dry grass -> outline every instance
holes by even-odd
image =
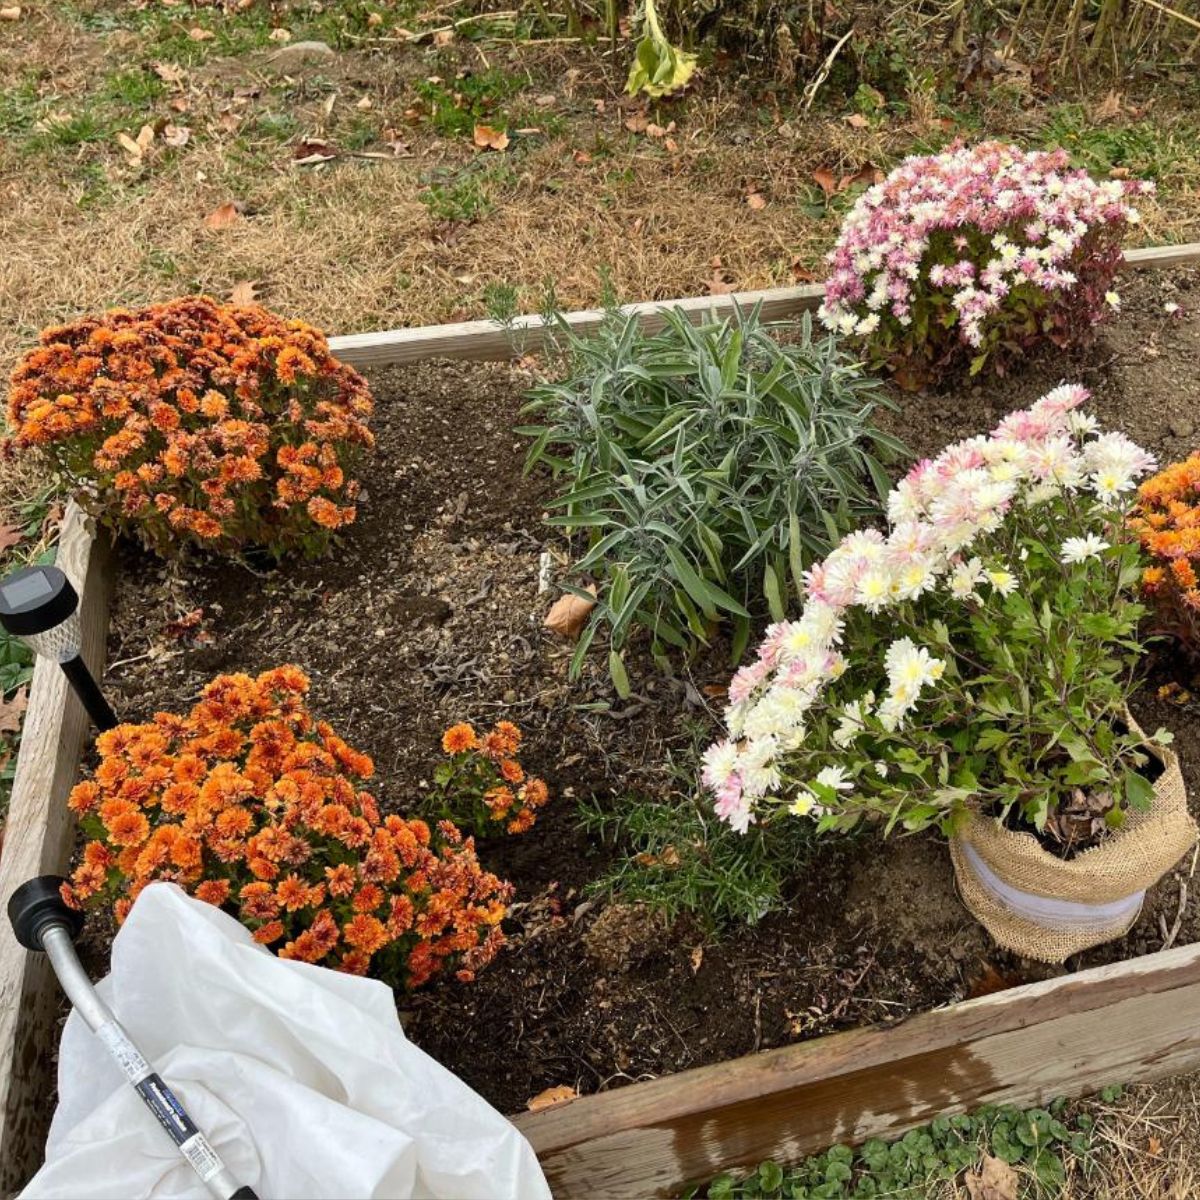
[[[1200,1076],[1191,1075],[1170,1079],[1156,1085],[1130,1089],[1117,1104],[1092,1106],[1099,1120],[1095,1134],[1095,1174],[1083,1190],[1068,1190],[1063,1200],[1192,1200],[1200,1194]]]

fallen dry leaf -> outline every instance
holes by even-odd
[[[188,30],[188,36],[190,40],[197,42],[211,40],[215,37],[215,33],[201,27],[193,27]]]
[[[455,35],[453,30],[444,29],[434,33],[432,40],[434,46],[440,48],[450,45],[454,41]]]
[[[572,593],[565,593],[552,606],[543,622],[544,627],[555,633],[573,640],[577,639],[596,603],[594,598],[590,600]],[[595,595],[595,586],[590,584],[586,590]]]
[[[1092,114],[1092,119],[1098,122],[1110,120],[1121,115],[1123,102],[1121,94],[1114,89],[1109,91],[1103,100],[1093,107]]]
[[[373,108],[373,101],[370,96],[364,95],[356,102],[355,109],[366,111]]]
[[[576,149],[573,153],[573,160],[576,165],[586,165],[592,161],[591,155],[581,149]]]
[[[1160,1157],[1163,1152],[1163,1144],[1160,1138],[1155,1135],[1149,1135],[1147,1147],[1149,1155],[1156,1157]]]
[[[142,161],[154,140],[155,134],[152,126],[145,124],[140,130],[135,140],[123,132],[117,133],[117,140],[129,157],[133,165],[139,165]]]
[[[280,27],[272,29],[268,39],[277,43],[286,43],[291,41],[292,35],[288,29]]]
[[[152,64],[152,69],[159,79],[168,83],[181,83],[185,76],[185,69],[178,65],[164,62],[156,62]]]
[[[965,1178],[965,1184],[971,1200],[1017,1200],[1019,1184],[1017,1174],[1009,1164],[998,1158],[985,1154],[979,1172],[968,1172]]]
[[[9,6],[0,8],[0,20],[13,21],[19,20],[22,15],[22,9],[18,6]]]
[[[538,1112],[553,1106],[567,1102],[578,1097],[577,1091],[569,1085],[551,1086],[527,1101],[527,1109],[532,1112]]]
[[[18,544],[23,539],[23,532],[19,527],[4,523],[0,523],[0,552],[8,549]]]
[[[384,19],[381,13],[374,11],[368,13],[367,20],[367,24],[369,28],[376,28],[382,25]]]
[[[487,125],[478,124],[474,126],[473,137],[474,145],[482,149],[489,149],[502,152],[509,146],[510,140],[506,131]]]
[[[162,134],[162,140],[166,145],[176,148],[180,148],[186,145],[190,139],[191,131],[187,126],[177,126],[168,124],[163,127]]]
[[[858,129],[866,128],[869,124],[867,117],[860,113],[852,113],[843,117],[844,122],[853,128]]]
[[[631,132],[638,133],[642,133],[646,132],[650,124],[649,119],[644,113],[635,113],[624,120],[624,127]]]
[[[729,278],[720,256],[714,256],[710,263],[712,273],[709,279],[705,281],[706,293],[710,295],[721,295],[730,294],[735,291],[736,285]]]
[[[767,204],[766,198],[756,190],[746,193],[746,204],[753,210],[758,211],[764,209]]]
[[[703,946],[698,945],[690,952],[690,962],[693,975],[697,974],[703,962],[704,951]]]
[[[222,230],[237,223],[242,217],[242,205],[236,201],[228,201],[216,208],[204,218],[204,226],[211,230]]]
[[[811,177],[822,189],[827,198],[834,195],[838,189],[836,176],[828,168],[822,167],[813,172]]]
[[[258,297],[256,281],[242,280],[235,283],[230,292],[230,302],[235,305],[244,306],[255,304]]]
[[[9,700],[0,699],[0,733],[9,732],[19,732],[21,725],[21,717],[27,707],[28,699],[26,686],[20,686]]]
[[[298,166],[306,166],[322,164],[336,159],[340,154],[338,148],[325,139],[304,139],[293,148],[293,161]]]

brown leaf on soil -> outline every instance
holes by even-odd
[[[968,1172],[965,1178],[965,1183],[970,1200],[1017,1200],[1019,1184],[1017,1174],[1009,1164],[998,1158],[985,1154],[979,1172]]]
[[[527,1101],[527,1109],[532,1112],[538,1112],[556,1105],[568,1102],[578,1097],[577,1091],[569,1085],[557,1085],[546,1089]]]
[[[292,35],[288,29],[281,27],[273,28],[268,39],[277,43],[286,43],[291,41]]]
[[[972,979],[968,980],[966,998],[972,999],[997,993],[1026,982],[1025,978],[1018,972],[1002,973],[991,962],[983,962],[979,974]]]
[[[0,522],[0,553],[18,544],[23,539],[23,532],[19,527],[6,523]]]
[[[180,148],[186,145],[190,139],[191,131],[187,126],[177,126],[168,124],[163,127],[162,134],[162,139],[165,144],[174,148]]]
[[[1119,92],[1114,89],[1108,92],[1104,99],[1094,106],[1092,113],[1092,119],[1098,122],[1111,120],[1121,115],[1123,104],[1123,98]]]
[[[152,69],[159,79],[168,83],[181,83],[185,77],[186,71],[179,65],[163,62],[156,62],[152,64]]]
[[[546,615],[544,622],[544,627],[560,635],[573,640],[577,639],[596,603],[595,599],[589,600],[572,593],[566,593],[557,600]],[[586,590],[595,595],[595,586],[590,584]]]
[[[27,707],[28,699],[27,688],[21,685],[9,700],[0,699],[0,733],[11,732],[18,732],[21,727],[21,718]]]
[[[215,33],[200,27],[193,27],[188,30],[188,36],[190,40],[197,42],[211,40],[215,38]]]
[[[235,305],[244,306],[255,304],[258,298],[256,281],[242,280],[234,284],[230,293],[230,302]]]
[[[434,33],[432,40],[434,46],[440,48],[450,45],[455,40],[455,34],[453,30],[443,29]]]
[[[242,217],[243,205],[237,201],[228,201],[215,209],[204,218],[203,224],[210,230],[221,230],[236,224]]]
[[[20,19],[22,15],[22,9],[18,6],[7,6],[0,8],[0,20],[15,21]]]
[[[838,189],[837,178],[829,168],[821,167],[812,173],[812,178],[821,188],[827,197],[834,195]]]
[[[713,257],[710,263],[712,273],[709,279],[705,281],[706,292],[710,295],[721,295],[730,294],[736,290],[736,284],[728,277],[728,273],[724,267],[721,257],[719,255]]]
[[[135,140],[123,132],[117,133],[117,139],[119,143],[126,152],[132,165],[140,165],[154,140],[155,134],[154,128],[148,124],[143,124]]]
[[[690,962],[693,975],[697,974],[703,962],[704,951],[703,946],[699,945],[694,947],[690,954]]]
[[[844,116],[843,119],[850,127],[857,129],[862,129],[868,127],[869,123],[867,117],[860,113],[852,113]]]
[[[1154,1157],[1160,1157],[1163,1152],[1163,1144],[1160,1138],[1155,1135],[1150,1135],[1148,1139],[1147,1149],[1149,1154]]]
[[[296,166],[310,166],[332,161],[339,157],[340,152],[336,146],[323,139],[312,138],[300,141],[293,149],[293,160]]]
[[[644,133],[648,130],[650,123],[649,118],[643,113],[634,113],[624,121],[624,127],[629,131],[635,133]]]
[[[747,205],[753,210],[758,211],[764,209],[768,203],[766,199],[759,191],[755,190],[747,193],[746,198]]]
[[[506,131],[482,124],[474,126],[473,137],[473,142],[476,147],[502,152],[509,146],[510,140]]]

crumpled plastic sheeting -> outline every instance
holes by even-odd
[[[530,1146],[512,1125],[467,1086],[406,1039],[398,1020],[393,993],[382,983],[276,957],[253,942],[248,931],[233,918],[160,882],[144,890],[112,945],[112,972],[98,988],[134,1041],[179,1098],[238,1180],[265,1200],[407,1198],[550,1200],[550,1193]],[[72,1012],[61,1041],[59,1072],[60,1101],[48,1141],[46,1162],[22,1197],[106,1200],[207,1198],[207,1192],[79,1015]]]

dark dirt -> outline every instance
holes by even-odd
[[[846,1027],[894,1019],[977,992],[1057,972],[1023,963],[994,949],[957,900],[946,849],[933,837],[827,843],[797,885],[793,910],[713,942],[683,923],[670,931],[642,912],[610,909],[585,894],[612,854],[578,832],[574,802],[577,797],[668,789],[663,758],[692,744],[682,718],[704,718],[704,687],[728,678],[727,659],[716,653],[676,679],[635,670],[633,698],[621,703],[608,685],[603,655],[593,653],[578,684],[566,680],[570,648],[541,628],[566,560],[564,543],[539,521],[548,484],[522,478],[523,443],[511,431],[529,377],[508,366],[431,363],[376,374],[378,457],[366,473],[362,515],[334,559],[261,576],[229,563],[167,567],[127,545],[122,548],[106,684],[119,711],[130,719],[187,706],[211,675],[296,661],[313,677],[313,707],[377,761],[377,792],[392,810],[410,805],[439,757],[439,734],[454,720],[514,719],[526,730],[525,766],[549,780],[556,797],[529,834],[481,843],[481,858],[517,885],[509,949],[472,985],[442,982],[401,1001],[409,1035],[504,1111],[517,1110],[544,1088],[567,1083],[586,1093]],[[1158,273],[1123,281],[1124,311],[1087,353],[1033,361],[1019,377],[946,393],[904,396],[897,429],[920,455],[989,426],[1065,378],[1093,387],[1095,413],[1169,460],[1195,448],[1200,396],[1200,272]],[[1155,651],[1134,711],[1143,725],[1175,730],[1192,796],[1200,803],[1200,706],[1181,689],[1162,699],[1156,689],[1172,683],[1188,688],[1192,679],[1166,648]],[[1190,860],[1152,892],[1143,917],[1128,938],[1071,961],[1070,970],[1159,949],[1175,921]],[[1200,937],[1200,911],[1193,890],[1175,932],[1179,944]],[[1168,299],[1182,306],[1173,318],[1162,311]]]

